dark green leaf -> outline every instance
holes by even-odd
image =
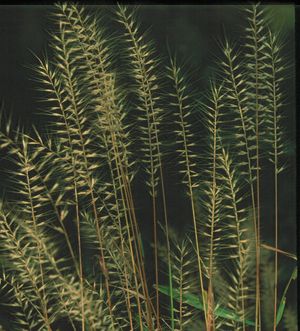
[[[284,311],[286,302],[286,294],[290,285],[292,281],[292,280],[296,280],[297,276],[297,267],[295,267],[291,276],[287,284],[283,293],[283,295],[278,308],[277,312],[276,325],[278,326],[283,316]]]
[[[183,302],[197,309],[204,311],[204,307],[203,304],[200,299],[195,295],[188,293],[184,293],[183,296]],[[239,322],[242,322],[238,315],[231,311],[220,307],[217,307],[215,311],[215,315],[222,318]],[[159,285],[158,288],[160,292],[166,295],[170,296],[170,291],[168,286]],[[178,290],[174,289],[173,290],[173,298],[177,301],[181,300],[180,299],[180,295]],[[255,322],[248,320],[244,322],[248,325],[255,326]]]

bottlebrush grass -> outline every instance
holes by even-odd
[[[227,39],[222,43],[216,78],[212,78],[203,99],[190,92],[192,86],[177,57],[171,55],[166,65],[147,34],[142,31],[131,8],[117,5],[112,16],[119,29],[112,34],[104,25],[101,14],[79,5],[65,3],[54,6],[56,28],[51,35],[52,58],[36,56],[35,74],[38,87],[43,94],[45,114],[50,118],[47,136],[34,128],[27,131],[2,114],[1,119],[0,146],[12,166],[8,171],[12,185],[0,203],[0,280],[1,302],[5,307],[8,330],[187,330],[295,330],[295,313],[292,307],[285,309],[285,293],[296,274],[291,278],[281,299],[281,266],[278,262],[280,232],[277,227],[285,220],[279,218],[278,203],[282,193],[278,187],[286,162],[283,123],[285,65],[281,53],[283,47],[277,31],[271,31],[261,5],[245,6],[245,35],[233,45]],[[170,169],[178,171],[183,200],[190,211],[191,220],[181,220],[192,226],[184,235],[177,233],[170,217],[169,188],[165,176]],[[274,220],[264,220],[260,212],[263,199],[261,184],[267,162],[274,175]],[[274,223],[275,234],[274,243],[262,244],[261,228],[266,221]],[[152,254],[146,252],[142,230],[147,221],[151,222]],[[138,197],[141,193],[149,207],[149,213],[139,213]],[[175,155],[176,165],[170,162],[168,155]],[[206,138],[199,144],[199,130]],[[195,119],[200,116],[201,127]],[[172,128],[165,139],[168,126]]]

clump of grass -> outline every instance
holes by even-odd
[[[135,13],[125,6],[116,6],[114,19],[124,34],[110,35],[103,25],[100,16],[79,5],[61,4],[55,6],[56,31],[51,34],[53,58],[36,58],[35,70],[39,87],[44,95],[45,114],[51,117],[48,135],[41,134],[34,128],[28,131],[1,116],[0,148],[4,150],[11,165],[10,175],[12,186],[0,205],[1,274],[0,279],[2,297],[7,309],[9,330],[55,330],[59,328],[78,330],[263,330],[267,328],[293,330],[294,313],[290,306],[285,310],[286,292],[296,276],[294,271],[280,299],[278,254],[283,254],[287,259],[294,256],[279,249],[279,181],[285,168],[284,139],[281,113],[284,107],[282,85],[285,75],[280,39],[267,25],[263,10],[258,4],[245,9],[246,25],[245,38],[236,46],[225,40],[222,47],[222,56],[216,65],[218,69],[217,79],[212,79],[204,98],[200,101],[190,91],[189,83],[176,57],[171,56],[168,65],[164,66],[153,45],[136,21]],[[175,232],[169,215],[168,188],[165,173],[173,167],[166,156],[170,153],[175,154],[183,193],[191,214],[191,229],[184,235]],[[263,243],[261,228],[266,220],[262,219],[261,207],[264,203],[261,191],[261,180],[268,169],[268,161],[274,174],[274,243]],[[153,241],[153,259],[148,262],[141,228],[150,221]],[[142,178],[144,184],[139,186],[146,198],[150,213],[139,216],[137,182]],[[198,123],[194,121],[196,113],[200,116],[205,130],[205,143],[198,144]],[[267,249],[274,260],[274,267],[266,268],[262,249]],[[171,121],[176,129],[170,135],[173,143],[166,142],[164,131]]]

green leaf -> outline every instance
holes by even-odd
[[[197,309],[204,311],[204,307],[203,304],[200,299],[195,295],[188,293],[184,293],[183,296],[183,302]],[[242,322],[239,316],[233,312],[229,310],[219,307],[215,309],[215,315],[222,318],[239,322]],[[170,296],[170,290],[168,286],[159,285],[158,288],[160,292],[166,295]],[[173,298],[177,301],[181,300],[180,299],[180,293],[177,289],[173,289]],[[245,320],[246,325],[255,326],[254,322],[249,320]]]
[[[295,267],[291,276],[286,286],[281,299],[277,312],[276,325],[278,326],[283,316],[284,311],[286,302],[286,294],[290,285],[292,281],[292,280],[296,280],[297,276],[297,267]]]

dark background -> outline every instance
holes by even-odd
[[[180,63],[185,64],[190,75],[190,80],[196,82],[198,91],[204,91],[208,86],[209,78],[215,66],[216,57],[220,54],[219,43],[226,37],[233,41],[237,40],[244,32],[245,20],[240,6],[232,5],[203,5],[199,6],[185,5],[144,5],[139,7],[138,14],[142,29],[146,30],[150,27],[149,35],[154,41],[159,54],[167,56],[167,44],[172,52],[176,52]],[[6,110],[11,113],[22,122],[29,125],[33,123],[38,126],[43,126],[45,119],[37,113],[42,111],[40,100],[42,96],[38,89],[38,84],[34,82],[34,71],[28,67],[36,65],[36,60],[31,52],[41,56],[49,52],[48,46],[49,38],[48,32],[53,29],[53,23],[51,19],[52,6],[44,5],[19,5],[7,6],[1,5],[0,10],[0,39],[1,43],[0,58],[0,98]],[[289,247],[293,252],[295,248],[294,232],[295,224],[295,156],[291,150],[290,156],[290,166],[284,176],[285,180],[281,182],[281,198],[284,202],[282,210],[285,222],[283,231],[286,235],[281,238],[282,247]],[[294,64],[294,9],[292,5],[273,5],[266,8],[268,15],[273,16],[272,23],[276,29],[281,29],[283,38],[285,42],[284,54],[288,64]],[[286,82],[286,88],[288,105],[284,109],[286,120],[285,124],[288,134],[288,139],[295,143],[295,105],[294,68],[290,67],[288,74],[289,76]],[[111,8],[103,8],[106,15],[111,15]]]
[[[209,78],[215,66],[214,62],[219,53],[219,44],[226,36],[232,41],[237,40],[244,32],[245,20],[240,6],[226,5],[202,5],[198,6],[184,5],[142,5],[138,11],[138,19],[144,31],[150,27],[149,35],[154,41],[159,54],[168,55],[167,46],[176,53],[180,63],[186,64],[190,75],[190,80],[196,82],[198,91],[203,91],[209,86]],[[39,100],[42,96],[34,79],[34,73],[29,67],[34,66],[36,60],[31,52],[41,56],[48,52],[49,32],[53,29],[53,23],[50,18],[52,7],[47,5],[21,5],[7,6],[1,5],[0,10],[0,100],[6,110],[26,125],[33,123],[41,128],[44,124],[44,118],[38,114],[42,109]],[[281,34],[285,42],[284,55],[290,67],[285,85],[287,96],[287,105],[284,110],[286,118],[285,123],[289,140],[295,145],[295,112],[294,47],[294,7],[290,5],[271,5],[266,9],[268,14],[273,17],[272,24],[276,29],[281,29]],[[296,213],[295,180],[296,163],[295,148],[289,152],[289,167],[280,179],[280,207],[279,216],[281,221],[280,230],[280,248],[294,253],[296,249]],[[262,220],[262,229],[263,237],[268,239],[272,243],[273,233],[272,202],[266,204],[271,209],[265,208],[269,216]],[[173,212],[179,218],[184,217],[186,210],[180,195],[172,195],[170,201]],[[6,178],[2,171],[6,163],[0,158],[0,193],[5,186]],[[282,277],[288,280],[292,266],[287,258],[281,260],[286,271]],[[268,191],[273,180],[271,173],[270,178],[266,177],[264,184]],[[110,8],[105,12],[110,15]]]

